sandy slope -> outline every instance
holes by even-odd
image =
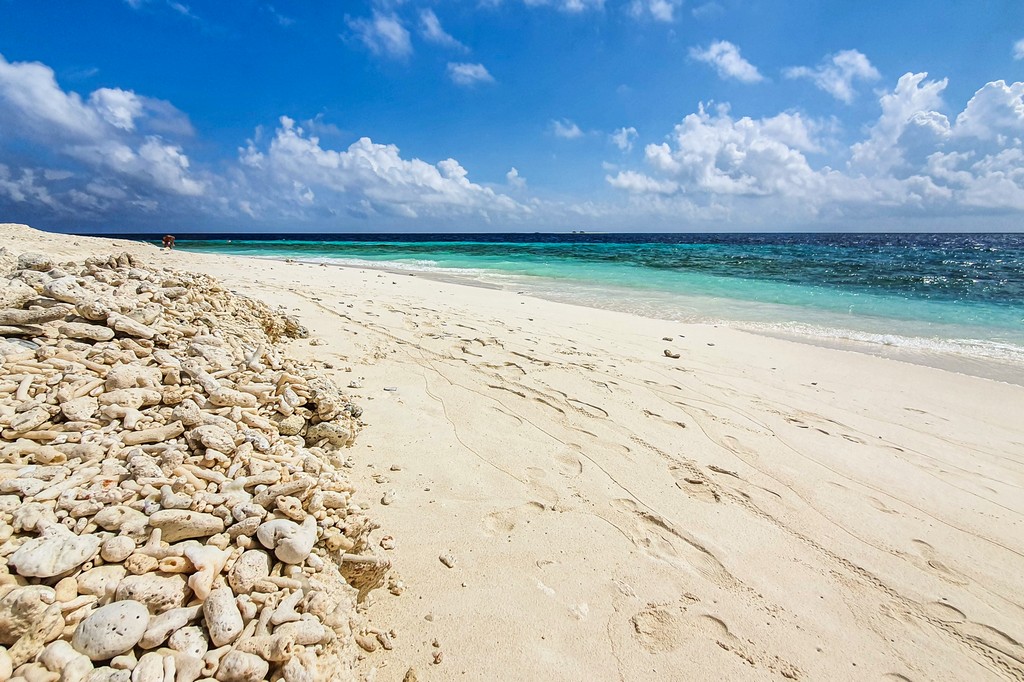
[[[134,245],[150,261],[214,273],[232,288],[293,309],[324,345],[295,342],[292,352],[332,363],[341,386],[358,377],[366,427],[352,451],[360,491],[377,491],[364,500],[395,540],[394,563],[409,589],[399,598],[380,591],[370,609],[371,619],[398,634],[394,651],[369,653],[362,666],[376,680],[399,680],[414,665],[421,680],[871,679],[950,680],[1024,679],[1024,388],[889,360],[770,339],[725,329],[658,321],[404,275],[181,253]],[[75,255],[124,250],[109,240],[44,235],[21,227],[0,224],[0,245]],[[438,561],[443,552],[456,558],[452,569]],[[378,501],[389,489],[396,492],[390,506]],[[683,355],[678,361],[663,356],[667,347]]]

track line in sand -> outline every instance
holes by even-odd
[[[883,581],[879,577],[848,559],[834,552],[797,530],[788,526],[759,508],[749,500],[719,487],[719,493],[744,507],[757,516],[765,520],[791,536],[799,540],[845,570],[850,575],[866,585],[880,591],[901,607],[903,613],[922,621],[951,636],[962,645],[981,656],[996,667],[992,671],[1008,673],[1013,680],[1024,681],[1024,648],[1020,652],[1008,653],[999,646],[957,629],[954,623],[942,620],[926,612],[922,605],[906,597]],[[666,457],[672,457],[653,445],[635,436],[635,441],[654,452]]]
[[[720,494],[734,502],[742,505],[752,513],[764,519],[812,548],[858,582],[887,596],[899,611],[936,629],[947,634],[973,654],[972,658],[996,673],[1006,675],[1015,680],[1024,680],[1024,669],[1019,651],[1021,645],[1000,631],[983,624],[974,624],[979,627],[969,629],[963,623],[926,612],[923,606],[899,593],[875,575],[846,558],[833,552],[794,528],[789,527],[760,509],[757,505],[740,494],[719,486]],[[583,457],[605,473],[615,484],[628,493],[635,503],[648,509],[650,513],[659,516],[588,455],[581,453]],[[411,346],[445,363],[453,358],[428,350],[416,343],[400,339],[388,333],[394,341],[406,344],[403,349],[409,351]],[[807,458],[792,445],[772,431],[773,435],[785,446],[799,456]],[[524,417],[527,422],[561,443],[565,442]],[[971,533],[982,540],[986,540],[1015,554],[1020,554],[1000,543]],[[421,356],[431,367],[434,372],[443,375],[436,363]],[[653,528],[660,528],[648,515],[643,523]],[[863,485],[869,489],[873,489],[885,497],[892,497],[871,485]],[[844,480],[850,478],[826,466],[825,467]],[[969,532],[952,524],[944,523],[959,532]],[[585,413],[581,408],[573,406],[573,412]],[[469,366],[476,371],[483,371],[469,362]],[[513,387],[520,388],[517,382],[510,382]],[[812,463],[825,466],[810,457]],[[726,445],[719,443],[726,450],[732,452]],[[512,413],[520,413],[506,406]],[[596,414],[589,414],[588,418],[595,418]],[[474,390],[465,386],[460,386],[467,390]],[[647,447],[650,443],[638,443]],[[922,510],[918,510],[927,516],[931,516]],[[710,484],[717,485],[708,477]],[[413,357],[414,353],[408,353],[409,358]],[[499,383],[506,381],[502,376]],[[520,479],[513,475],[516,480],[522,483]],[[494,396],[484,396],[495,400]],[[716,441],[709,436],[712,443]],[[913,504],[907,507],[916,508]],[[935,521],[942,523],[941,518]],[[529,399],[516,395],[521,399]],[[530,392],[536,390],[530,387]],[[590,371],[603,371],[596,369]]]

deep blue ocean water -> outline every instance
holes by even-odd
[[[550,234],[290,235],[284,240],[269,236],[207,235],[195,240],[179,236],[178,249],[409,270],[466,280],[563,301],[632,312],[667,319],[728,324],[758,332],[866,347],[990,361],[1024,367],[1024,234],[630,234]]]

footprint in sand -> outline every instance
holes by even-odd
[[[486,534],[490,536],[510,536],[516,528],[530,518],[543,512],[545,508],[543,504],[532,501],[521,505],[507,509],[491,512],[484,516],[482,524]]]
[[[684,422],[667,418],[659,414],[647,409],[643,409],[643,414],[648,417],[657,419],[665,424],[685,429],[687,426]]]
[[[682,616],[678,608],[668,607],[649,606],[635,615],[631,619],[635,638],[642,647],[651,653],[662,653],[675,650],[684,643],[684,630],[682,622]]]
[[[542,404],[547,407],[556,411],[563,415],[565,414],[565,410],[540,397],[535,397],[534,400]]]
[[[693,571],[698,575],[718,585],[736,586],[737,582],[715,555],[697,540],[689,536],[660,516],[642,509],[635,501],[628,499],[616,499],[611,501],[612,507],[626,516],[625,529],[634,545],[653,558],[675,567]]]
[[[955,607],[942,602],[931,602],[923,605],[924,611],[929,615],[943,622],[960,623],[967,621],[964,613]]]
[[[933,546],[925,541],[918,539],[912,539],[913,551],[920,560],[918,565],[937,574],[942,579],[953,584],[962,586],[970,583],[965,579],[955,571],[947,566],[938,559],[936,551]]]
[[[634,637],[641,646],[651,653],[663,653],[675,650],[687,643],[713,642],[726,651],[730,651],[749,661],[754,661],[744,650],[739,639],[732,634],[724,621],[710,614],[690,615],[680,606],[651,604],[630,618]]]
[[[970,639],[1010,658],[1020,664],[1024,664],[1024,647],[1015,639],[1003,631],[981,623],[969,621],[955,625],[959,631]]]
[[[758,452],[740,442],[737,438],[729,435],[726,435],[721,438],[722,445],[730,451],[739,456],[756,457]]]
[[[949,604],[942,602],[931,602],[922,605],[923,612],[937,620],[953,625],[956,630],[969,639],[1013,659],[1019,663],[1024,663],[1024,647],[1015,639],[1006,633],[990,626],[969,620],[964,612]]]
[[[529,467],[525,469],[527,484],[547,509],[554,509],[558,503],[560,498],[558,491],[554,488],[543,482],[547,475],[547,471],[538,467]]]
[[[552,456],[557,469],[563,475],[570,478],[574,478],[580,475],[583,470],[582,460],[574,454],[569,452],[561,451]],[[580,451],[583,449],[578,444],[569,443],[569,447]]]
[[[883,513],[899,515],[898,511],[889,507],[883,502],[877,498],[870,495],[867,500],[874,508]]]
[[[721,496],[713,486],[707,481],[701,478],[695,477],[694,474],[687,469],[678,467],[670,467],[670,472],[676,482],[676,486],[692,498],[704,502],[715,503],[721,501]]]
[[[594,418],[607,418],[610,414],[605,410],[597,406],[572,398],[566,398],[566,401],[577,411],[587,416]]]

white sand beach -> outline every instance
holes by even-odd
[[[1024,387],[871,356],[753,335],[728,328],[683,324],[557,303],[407,274],[159,250],[152,245],[46,233],[0,224],[0,246],[76,259],[128,250],[148,263],[214,275],[232,290],[284,307],[308,327],[312,338],[290,342],[290,355],[330,363],[332,377],[363,410],[364,427],[350,451],[359,500],[393,540],[392,570],[407,586],[400,597],[379,589],[371,595],[365,616],[380,628],[395,631],[394,648],[366,653],[359,667],[368,680],[402,680],[412,668],[418,680],[1024,680]]]

